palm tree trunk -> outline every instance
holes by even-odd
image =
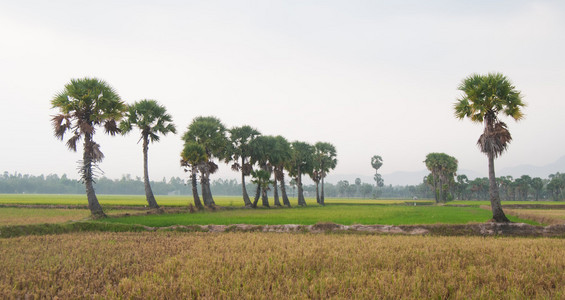
[[[274,182],[273,186],[274,190],[274,205],[278,207],[282,206],[281,205],[279,198],[278,191],[277,180],[276,171],[275,169],[274,176]]]
[[[191,180],[193,197],[195,206],[199,209],[203,208],[200,198],[198,194],[197,183],[197,176],[196,167],[194,166],[192,166],[192,171]]]
[[[321,205],[325,205],[324,187],[324,177],[326,176],[322,176],[321,181],[321,188],[320,203]]]
[[[491,205],[493,216],[493,220],[496,222],[510,222],[508,218],[505,215],[502,208],[500,198],[499,199],[498,187],[496,181],[494,165],[494,153],[488,153],[489,181],[489,190]]]
[[[156,201],[151,188],[148,173],[148,135],[144,134],[143,139],[143,150],[144,172],[144,183],[146,198],[150,208],[155,209],[159,208],[159,206]]]
[[[241,173],[242,191],[243,198],[245,206],[248,207],[252,205],[246,188],[245,181],[245,175],[243,169],[245,162],[244,158],[242,157]]]
[[[208,162],[204,163],[201,179],[202,195],[203,195],[204,205],[211,207],[215,205],[211,192],[210,187],[209,177],[210,173],[208,163],[206,163]]]
[[[255,195],[253,204],[252,205],[253,208],[257,208],[258,201],[260,197],[261,189],[260,185],[258,184],[257,183],[257,187]]]
[[[270,207],[269,205],[267,192],[267,188],[265,187],[263,187],[262,190],[262,205],[265,207]]]
[[[301,176],[301,171],[299,166],[298,171],[297,179],[298,193],[298,205],[301,206],[306,206],[306,204],[303,193],[303,188]]]
[[[286,189],[284,177],[284,173],[283,172],[280,182],[281,191],[283,202],[283,204],[288,207],[291,207],[291,205],[286,192]]]
[[[85,185],[88,203],[88,206],[91,212],[92,217],[96,219],[106,217],[106,216],[96,196],[95,191],[93,185],[93,175],[92,168],[93,160],[91,154],[93,146],[92,138],[91,134],[87,133],[86,132],[85,136],[83,160],[82,174]]]
[[[316,183],[316,200],[318,204],[322,204],[321,203],[319,192],[319,180],[318,180],[314,183]]]

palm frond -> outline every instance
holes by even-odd
[[[66,143],[67,146],[71,151],[76,152],[77,150],[77,142],[80,140],[81,136],[77,134],[74,135],[74,136],[69,139]]]
[[[488,154],[488,153],[492,153],[495,158],[502,154],[503,152],[507,150],[508,146],[512,139],[511,135],[505,123],[498,121],[494,125],[489,131],[486,127],[484,133],[482,134],[477,142],[478,147],[480,148],[481,152]]]
[[[99,162],[100,162],[103,160],[104,156],[100,149],[100,145],[94,142],[92,142],[91,151],[91,153],[90,153],[94,163]]]
[[[52,123],[54,127],[54,133],[57,138],[61,140],[63,140],[65,132],[72,127],[69,118],[69,116],[65,114],[60,114],[55,116],[52,119]]]
[[[116,134],[121,132],[121,129],[118,127],[115,119],[109,119],[111,120],[107,120],[104,124],[105,132],[106,133],[112,136],[115,136]]]

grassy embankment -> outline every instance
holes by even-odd
[[[0,278],[0,298],[146,298],[257,298],[270,299],[293,298],[380,298],[401,299],[562,299],[565,295],[565,240],[541,238],[532,239],[518,238],[334,235],[257,233],[189,234],[170,232],[147,233],[82,233],[0,239]]]

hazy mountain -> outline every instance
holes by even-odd
[[[547,165],[541,166],[537,166],[526,164],[519,165],[514,167],[508,167],[497,171],[497,176],[507,176],[509,175],[515,178],[519,177],[523,175],[528,175],[532,177],[548,178],[549,175],[559,172],[561,173],[565,172],[565,155],[553,163]]]

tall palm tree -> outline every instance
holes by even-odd
[[[239,127],[235,127],[229,130],[231,143],[229,153],[230,155],[226,156],[226,163],[230,161],[234,161],[231,167],[233,171],[241,171],[242,193],[245,206],[252,206],[245,184],[245,177],[251,175],[252,166],[249,161],[251,154],[251,144],[254,139],[260,135],[259,131],[247,125]]]
[[[317,142],[314,146],[315,150],[314,159],[314,171],[317,175],[318,180],[316,183],[316,191],[318,203],[325,206],[324,185],[324,179],[329,171],[334,169],[337,165],[337,153],[335,148],[332,144],[324,142]],[[318,181],[322,181],[321,182],[321,194],[322,195],[318,196]]]
[[[506,150],[512,138],[506,124],[499,119],[498,114],[506,115],[517,121],[521,120],[524,116],[521,109],[526,106],[524,105],[521,94],[507,78],[503,74],[497,73],[490,73],[486,75],[473,74],[463,80],[458,88],[463,94],[454,105],[455,116],[460,119],[467,117],[473,122],[484,124],[484,130],[477,143],[481,151],[486,154],[488,158],[489,178],[489,193],[494,222],[509,222],[502,209],[495,173],[494,160]]]
[[[375,196],[377,199],[379,192],[378,188],[384,186],[384,181],[382,177],[378,172],[381,166],[382,168],[383,162],[382,157],[378,155],[374,155],[371,159],[371,164],[375,171],[374,179],[376,183],[376,184]]]
[[[160,105],[154,100],[145,99],[134,103],[129,107],[126,119],[119,124],[123,134],[130,132],[134,125],[141,130],[141,135],[143,154],[144,178],[144,182],[146,198],[150,208],[159,208],[152,191],[150,184],[148,172],[148,152],[149,142],[158,142],[160,139],[159,134],[165,135],[171,132],[176,134],[176,129],[172,121],[172,117],[166,112],[166,108]]]
[[[185,142],[183,150],[181,153],[181,166],[186,168],[184,172],[190,172],[191,183],[194,203],[197,208],[199,209],[203,208],[203,206],[198,193],[197,184],[197,176],[200,165],[208,163],[208,157],[207,157],[205,148],[201,145],[194,142],[188,141],[190,142]]]
[[[126,107],[115,90],[104,81],[94,78],[84,78],[80,79],[71,79],[70,83],[66,84],[63,91],[55,95],[51,102],[53,108],[58,108],[60,113],[52,118],[55,136],[63,141],[65,133],[69,132],[73,135],[68,139],[66,145],[72,151],[77,152],[77,143],[84,138],[83,149],[83,158],[80,169],[81,178],[85,185],[89,208],[94,218],[106,217],[98,201],[93,185],[97,164],[103,160],[104,156],[100,149],[100,145],[93,140],[97,127],[103,126],[106,133],[113,136],[120,131],[116,122],[123,117]]]
[[[308,143],[296,141],[291,144],[292,153],[291,151],[291,158],[285,167],[289,172],[289,174],[295,178],[298,189],[298,206],[306,206],[303,189],[302,178],[302,174],[308,174],[312,173],[313,169],[313,159],[314,147]]]
[[[207,162],[199,165],[199,170],[201,174],[201,183],[203,199],[206,206],[213,206],[215,205],[210,188],[210,175],[217,171],[218,167],[214,162],[214,158],[224,159],[228,142],[226,135],[226,128],[218,118],[211,116],[206,117],[200,116],[195,118],[189,126],[187,131],[182,138],[186,143],[193,142],[201,145],[205,148]]]

